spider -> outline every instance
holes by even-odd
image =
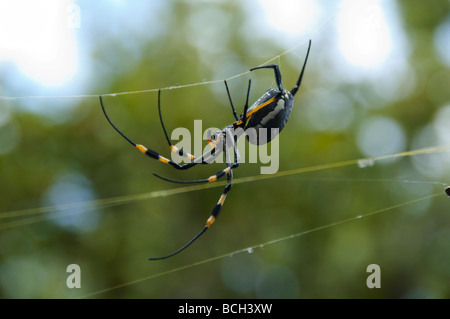
[[[284,127],[291,113],[295,95],[300,87],[311,47],[310,39],[304,63],[301,72],[294,88],[289,91],[283,88],[280,71],[278,65],[272,64],[260,66],[250,69],[252,71],[259,69],[273,69],[277,88],[269,88],[254,104],[249,107],[248,103],[251,84],[251,80],[249,80],[247,91],[246,101],[242,115],[238,116],[234,106],[226,79],[224,82],[235,121],[220,131],[215,132],[214,137],[209,133],[207,141],[213,147],[208,151],[197,157],[174,146],[168,135],[162,118],[161,107],[161,90],[158,91],[158,110],[162,128],[171,151],[189,159],[188,163],[180,164],[160,155],[155,151],[133,141],[115,126],[109,117],[105,109],[102,96],[99,96],[103,113],[111,126],[126,140],[145,155],[180,170],[186,170],[200,164],[208,164],[221,153],[225,151],[226,163],[226,168],[206,179],[192,180],[175,180],[166,178],[154,173],[155,176],[167,181],[177,183],[208,183],[213,182],[226,175],[227,183],[217,203],[212,209],[204,227],[201,231],[183,246],[177,250],[165,256],[152,258],[148,260],[161,260],[174,256],[187,248],[209,229],[217,218],[224,204],[226,197],[232,186],[233,170],[240,165],[240,157],[237,147],[237,139],[252,128],[256,134],[256,140],[246,136],[250,143],[259,145],[270,142]],[[262,129],[271,129],[271,134],[264,138],[258,133]],[[230,160],[228,149],[234,150],[234,162]]]

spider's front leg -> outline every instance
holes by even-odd
[[[171,151],[181,156],[189,158],[191,162],[183,165],[188,165],[193,162],[197,164],[208,164],[214,160],[220,153],[216,151],[218,142],[214,144],[209,142],[215,142],[211,140],[208,140],[208,143],[214,147],[207,152],[197,157],[175,146],[170,139],[166,129],[164,123],[162,116],[161,107],[161,89],[158,92],[158,109],[160,121],[164,134],[169,145]],[[194,165],[190,166],[191,167]]]
[[[106,118],[112,127],[126,140],[141,152],[144,154],[165,164],[171,165],[173,167],[177,169],[182,170],[188,169],[198,164],[208,164],[207,160],[211,157],[211,153],[216,150],[213,149],[199,157],[194,157],[188,153],[188,156],[192,157],[192,161],[188,163],[181,165],[161,155],[157,152],[153,150],[148,148],[141,144],[137,144],[116,127],[109,117],[104,106],[102,96],[99,96],[100,102],[104,114]],[[171,144],[170,139],[168,139],[172,151],[181,152],[177,149]],[[163,128],[167,138],[168,136],[163,125]]]

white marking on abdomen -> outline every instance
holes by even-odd
[[[278,114],[279,112],[285,108],[285,103],[284,99],[279,99],[275,108],[275,109],[270,112],[263,118],[262,119],[260,123],[264,126],[271,120],[275,118]]]

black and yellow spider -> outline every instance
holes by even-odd
[[[212,210],[203,229],[185,245],[171,254],[162,257],[150,258],[148,260],[158,260],[168,258],[177,254],[185,249],[201,236],[214,222],[218,216],[225,201],[226,197],[232,186],[233,170],[239,166],[240,158],[237,146],[237,139],[245,133],[250,143],[259,145],[270,142],[284,127],[289,118],[293,105],[295,95],[300,87],[311,47],[311,39],[310,41],[304,63],[295,87],[290,91],[284,89],[282,84],[281,75],[278,65],[274,64],[261,66],[250,69],[250,71],[266,68],[274,70],[277,88],[270,88],[249,108],[248,103],[251,84],[249,79],[246,101],[242,115],[238,117],[232,101],[227,82],[224,81],[230,103],[236,122],[215,133],[214,138],[210,137],[208,141],[212,148],[207,152],[198,157],[192,155],[173,145],[166,131],[161,114],[161,90],[158,91],[158,107],[161,124],[171,151],[190,159],[189,163],[179,164],[140,144],[135,143],[115,126],[107,114],[100,95],[100,103],[105,117],[114,129],[131,144],[143,153],[154,159],[180,170],[185,170],[200,164],[210,164],[220,153],[225,152],[226,160],[226,168],[206,179],[181,181],[165,178],[155,174],[154,175],[167,181],[178,183],[204,183],[213,182],[226,175],[227,183],[217,203]],[[264,137],[259,135],[260,129],[270,130],[271,134]],[[234,162],[230,161],[228,149],[234,149]],[[252,129],[257,138],[250,138],[248,133]]]

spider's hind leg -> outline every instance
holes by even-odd
[[[237,122],[239,120],[239,118],[233,104],[229,89],[228,85],[226,80],[224,80],[224,82],[226,89],[229,101],[232,109],[233,115],[235,118]]]
[[[235,159],[235,163],[230,163],[229,159],[227,154],[227,168],[224,170],[227,170],[227,184],[224,189],[217,203],[211,211],[210,215],[201,231],[182,247],[174,252],[166,256],[153,258],[149,258],[149,260],[160,260],[168,258],[173,256],[181,252],[187,248],[193,243],[202,235],[207,231],[217,218],[223,206],[228,193],[232,186],[233,173],[232,170],[233,166],[236,167],[240,164],[240,157],[237,151],[236,142],[234,146],[235,153],[234,157]]]
[[[311,46],[311,40],[309,40],[309,44],[308,47],[307,52],[303,66],[295,87],[291,90],[291,93],[294,97],[300,87],[303,75],[305,70],[306,64],[308,59]]]
[[[269,64],[271,65],[266,65],[257,67],[250,69],[250,71],[254,71],[254,70],[267,68],[272,69],[274,70],[276,83],[278,88],[280,92],[284,92],[283,86],[282,83],[281,74],[279,68],[280,67],[276,64]]]

